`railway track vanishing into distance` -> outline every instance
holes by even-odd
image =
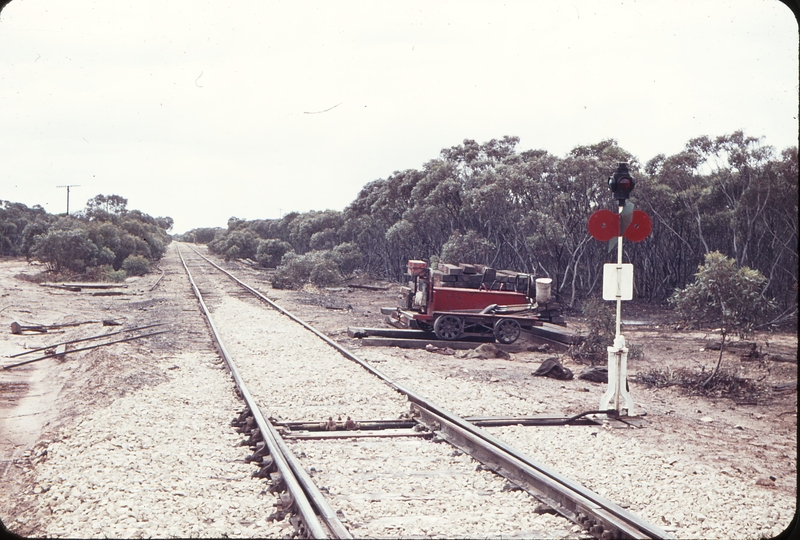
[[[537,462],[482,429],[479,425],[521,424],[525,419],[462,418],[392,378],[273,302],[264,295],[192,248],[188,251],[182,243],[177,246],[179,256],[211,331],[218,350],[227,365],[246,408],[231,423],[249,438],[243,442],[253,450],[246,460],[259,466],[256,475],[269,479],[271,492],[279,493],[275,517],[280,518],[288,513],[300,537],[321,538],[350,538],[364,535],[363,529],[352,532],[342,511],[333,509],[323,493],[331,490],[316,485],[311,475],[318,471],[313,467],[307,470],[300,458],[290,451],[290,441],[308,443],[316,439],[326,442],[367,441],[369,437],[413,438],[421,444],[448,443],[455,448],[451,455],[465,454],[482,464],[478,469],[488,470],[509,480],[502,491],[523,490],[561,516],[580,526],[595,538],[674,538],[670,534],[548,467]],[[228,317],[224,299],[233,297],[236,302],[246,302],[255,309],[268,307],[275,316],[289,319],[317,337],[337,358],[350,360],[336,365],[321,365],[316,356],[302,367],[303,372],[317,368],[323,371],[310,377],[327,391],[333,391],[337,382],[364,376],[382,381],[383,389],[375,390],[370,399],[355,398],[351,404],[346,396],[339,398],[340,407],[353,407],[360,401],[372,414],[383,415],[380,420],[357,419],[318,421],[307,419],[280,420],[262,411],[279,410],[269,402],[284,390],[272,377],[270,370],[292,369],[291,376],[300,375],[296,368],[280,366],[272,361],[292,344],[280,343],[279,329],[275,331],[278,344],[262,350],[254,343],[237,343],[236,347],[256,359],[242,362],[233,356],[225,335],[216,319]],[[287,396],[283,399],[301,402],[310,411],[316,410],[315,396],[303,394],[304,398]],[[309,459],[324,454],[325,450],[301,451],[300,456]],[[585,414],[559,423],[586,421]],[[349,372],[355,364],[363,368],[360,375]],[[531,503],[530,514],[542,511]],[[405,401],[406,409],[397,415]],[[351,528],[362,524],[350,522]]]

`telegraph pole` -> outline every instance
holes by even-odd
[[[63,185],[61,186],[57,186],[57,188],[66,188],[66,215],[69,215],[69,202],[70,188],[73,187],[78,187],[81,185]]]

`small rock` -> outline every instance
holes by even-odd
[[[761,477],[756,480],[756,485],[764,486],[769,487],[773,487],[775,486],[775,482],[770,478],[772,477]]]
[[[536,514],[556,514],[556,511],[551,507],[544,504],[540,504],[532,511]]]
[[[708,423],[713,422],[713,418],[709,416],[705,416],[700,419],[703,422]]]
[[[484,343],[479,346],[465,355],[465,358],[490,359],[498,358],[505,359],[511,359],[510,354],[491,343]]]

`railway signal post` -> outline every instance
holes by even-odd
[[[613,345],[608,347],[608,388],[600,402],[600,410],[615,410],[618,416],[624,409],[629,417],[634,415],[633,401],[627,386],[627,361],[628,349],[621,331],[621,304],[623,300],[631,300],[633,296],[633,264],[623,262],[622,236],[637,243],[647,237],[651,229],[651,221],[646,213],[633,209],[633,204],[627,200],[635,185],[635,181],[629,173],[627,163],[620,163],[616,171],[608,180],[608,185],[619,205],[619,209],[617,214],[607,210],[599,210],[589,218],[589,233],[596,239],[609,242],[611,250],[616,244],[617,252],[617,263],[604,264],[603,285],[603,300],[616,301],[616,330]]]

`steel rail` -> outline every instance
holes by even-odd
[[[97,348],[108,345],[132,341],[165,333],[169,332],[167,330],[149,333],[97,344],[80,348],[69,350],[61,353],[57,352],[45,355],[32,359],[8,365],[3,366],[4,371],[5,370],[36,362],[46,359],[62,356],[68,353],[80,352]]]
[[[165,323],[157,323],[149,325],[131,328],[104,334],[57,343],[38,348],[33,349],[10,355],[6,358],[14,358],[53,348],[64,345],[104,338],[123,333],[126,333],[163,325]]]
[[[449,426],[445,438],[455,439],[454,432],[464,437],[463,447],[474,457],[480,454],[488,466],[515,483],[523,483],[526,489],[536,496],[544,498],[545,502],[566,518],[583,526],[589,525],[590,532],[598,537],[671,539],[675,536],[650,523],[549,467],[539,463],[506,443],[412,390],[392,380],[389,376],[360,358],[315,328],[283,308],[249,285],[240,280],[190,246],[195,253],[255,296],[313,333],[344,356],[362,366],[399,392],[407,396],[421,416],[428,419],[430,425]],[[603,524],[603,530],[590,530],[598,524]],[[524,481],[520,479],[530,474],[529,480]],[[505,474],[514,470],[518,471],[512,475]]]
[[[302,467],[290,451],[270,422],[262,414],[257,403],[247,388],[223,342],[185,260],[176,244],[177,251],[210,329],[214,340],[229,369],[232,376],[260,432],[272,458],[286,485],[287,489],[291,495],[308,534],[317,539],[329,539],[328,529],[332,532],[336,538],[353,538],[341,523]],[[325,522],[326,526],[321,523],[315,507]],[[307,496],[307,492],[314,502],[313,507]]]

